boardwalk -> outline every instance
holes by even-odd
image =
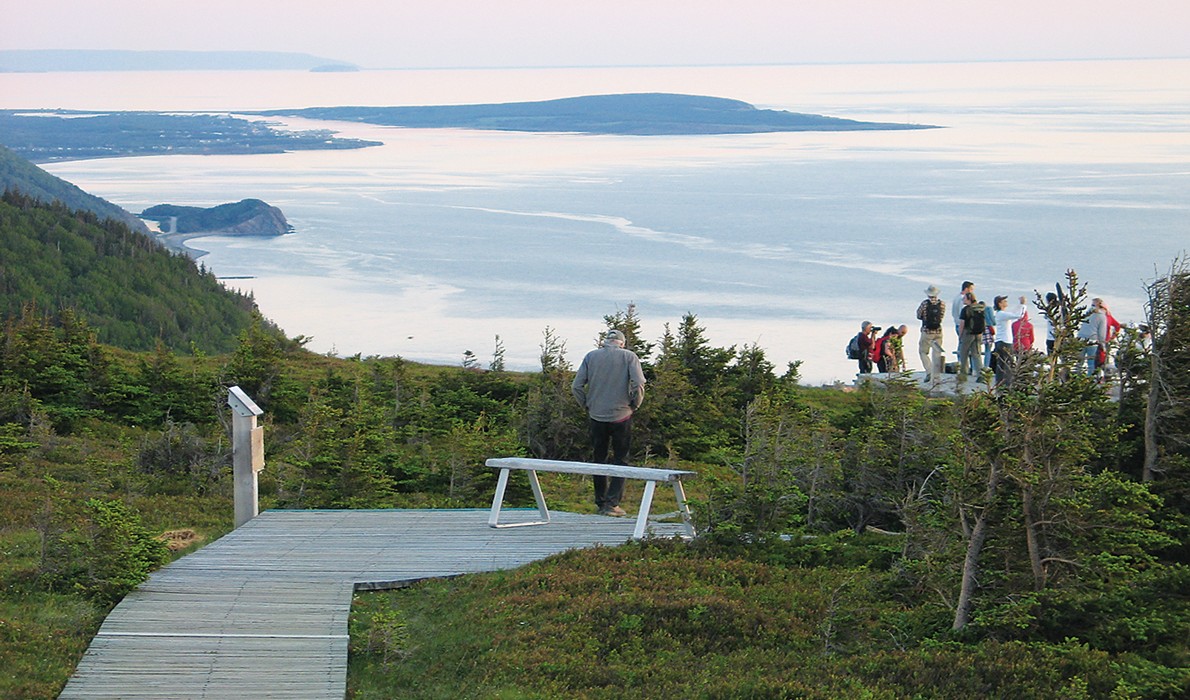
[[[349,613],[353,589],[394,587],[413,580],[513,568],[572,548],[620,544],[632,537],[633,520],[555,512],[550,525],[497,530],[487,526],[488,510],[301,511],[268,511],[214,543],[159,570],[110,613],[60,698],[341,698],[345,695]],[[655,535],[678,534],[681,525],[655,525]]]

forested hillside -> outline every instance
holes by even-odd
[[[226,352],[234,348],[235,338],[258,317],[253,299],[225,288],[213,275],[185,256],[172,253],[148,236],[130,229],[126,224],[58,203],[45,204],[25,194],[9,191],[0,198],[0,317],[13,318],[29,305],[50,314],[70,308],[88,322],[101,342],[128,349],[150,350],[159,342],[178,351]]]
[[[15,153],[4,145],[0,145],[0,191],[17,190],[35,199],[45,202],[58,201],[70,208],[91,212],[102,218],[112,218],[123,222],[134,230],[148,234],[148,229],[142,221],[127,211],[103,199],[86,192],[76,186],[45,171]]]

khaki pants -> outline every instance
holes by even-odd
[[[936,381],[941,378],[943,370],[943,359],[945,352],[942,346],[942,331],[928,331],[922,330],[919,345],[919,355],[923,366],[930,381]]]

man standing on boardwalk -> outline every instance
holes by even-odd
[[[594,462],[627,465],[630,446],[631,417],[643,402],[645,379],[639,358],[635,353],[624,348],[625,336],[620,330],[610,330],[605,336],[602,346],[589,352],[584,358],[572,383],[572,391],[576,399],[588,411],[590,436]],[[624,490],[624,478],[595,475],[594,480],[595,502],[601,515],[625,516],[626,512],[619,506]],[[609,444],[613,458],[608,462]]]
[[[919,355],[926,372],[926,382],[937,382],[942,379],[944,351],[942,344],[942,323],[945,316],[945,304],[939,297],[939,288],[932,284],[926,291],[927,297],[918,307],[916,316],[922,323],[919,345]]]

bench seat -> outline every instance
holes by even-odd
[[[634,540],[645,536],[655,487],[658,482],[672,483],[680,514],[688,537],[694,537],[694,529],[682,482],[683,477],[694,476],[696,472],[688,471],[583,462],[512,457],[487,459],[486,465],[500,470],[488,525],[494,528],[517,527],[548,524],[550,520],[550,515],[544,499],[537,472],[549,472],[588,475],[599,475],[644,480],[645,486],[633,536]],[[541,519],[529,522],[500,523],[499,518],[508,481],[511,470],[522,470],[527,473]]]

